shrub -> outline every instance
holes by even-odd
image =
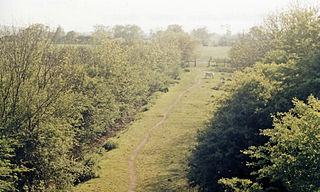
[[[103,146],[103,147],[106,151],[110,151],[110,150],[118,148],[118,143],[115,142],[111,140],[107,140],[107,141]]]

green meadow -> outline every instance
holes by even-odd
[[[210,56],[212,56],[212,58],[228,58],[229,56],[229,52],[231,48],[232,47],[225,46],[211,47],[207,46],[203,46],[202,49],[200,56],[200,59],[203,60],[209,60]]]

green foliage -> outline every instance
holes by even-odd
[[[265,20],[264,25],[251,28],[250,32],[240,37],[238,41],[232,46],[230,54],[231,59],[234,66],[240,69],[251,66],[257,62],[262,61],[265,63],[285,63],[291,60],[303,59],[307,59],[315,50],[319,49],[319,37],[318,33],[319,25],[319,20],[318,16],[319,10],[317,7],[309,7],[305,8],[297,6],[292,7],[287,11],[285,11],[276,15],[271,15]]]
[[[125,26],[119,25],[117,25],[112,28],[113,37],[116,38],[121,38],[127,41],[130,41],[142,39],[144,37],[144,33],[142,29],[139,26],[135,25],[123,25]]]
[[[278,117],[274,117],[274,129],[267,129],[261,132],[264,135],[270,137],[268,142],[262,146],[249,148],[246,154],[251,154],[251,157],[257,158],[259,159],[258,164],[261,164],[260,161],[268,161],[268,164],[264,164],[263,168],[259,170],[260,177],[268,177],[274,180],[278,180],[282,181],[289,191],[315,191],[320,189],[319,181],[320,177],[319,163],[320,149],[319,141],[320,135],[320,101],[311,96],[308,99],[308,104],[305,103],[296,99],[293,102],[295,107],[286,113],[278,113]]]
[[[95,153],[89,153],[88,155],[87,153],[81,162],[81,164],[77,166],[74,170],[75,170],[76,177],[74,181],[74,184],[76,184],[89,180],[93,178],[97,178],[98,176],[98,172],[100,168],[98,165],[99,162],[101,158],[99,154]]]
[[[55,33],[51,32],[48,27],[38,24],[26,28],[5,30],[1,31],[0,52],[0,144],[1,148],[0,153],[0,189],[15,191],[61,191],[70,189],[74,184],[97,176],[97,164],[99,160],[98,156],[89,152],[95,148],[97,139],[110,135],[125,125],[132,117],[142,104],[146,103],[150,95],[155,92],[167,88],[170,82],[178,78],[181,70],[181,63],[183,50],[179,46],[182,41],[162,42],[156,37],[148,42],[144,42],[132,34],[140,31],[136,26],[126,26],[130,33],[130,43],[110,39],[105,30],[98,27],[93,36],[90,46],[58,46],[51,43],[58,43],[63,33],[62,29],[58,28]],[[68,43],[76,43],[79,36],[74,32],[68,32],[66,36]]]
[[[207,28],[205,27],[201,27],[203,28],[193,29],[193,31],[191,33],[192,36],[199,39],[199,41],[200,39],[203,46],[208,46],[210,43],[210,33],[209,35]]]
[[[1,134],[8,138],[12,138],[17,144],[14,151],[15,153],[10,160],[14,167],[24,167],[29,171],[18,173],[18,179],[17,190],[21,191],[24,187],[33,190],[39,190],[44,187],[48,187],[53,183],[58,183],[57,188],[65,187],[72,176],[66,169],[72,162],[67,157],[73,141],[72,136],[72,132],[69,128],[67,115],[70,111],[66,109],[69,104],[68,100],[62,100],[62,97],[67,96],[67,91],[71,86],[68,73],[66,60],[59,53],[49,46],[50,43],[49,34],[44,26],[40,25],[35,25],[22,29],[10,36],[10,40],[1,43],[1,67],[0,71],[1,87],[1,128]],[[67,118],[61,119],[64,115]]]
[[[267,160],[256,163],[258,159],[252,159],[240,152],[251,146],[262,146],[267,140],[267,134],[259,135],[259,131],[272,127],[272,121],[270,114],[288,111],[292,106],[291,101],[293,97],[305,101],[310,94],[320,97],[319,77],[320,71],[319,38],[315,30],[319,31],[320,25],[318,14],[319,9],[309,8],[293,8],[288,11],[268,18],[264,26],[253,28],[248,34],[244,36],[243,43],[237,44],[232,48],[231,53],[235,66],[244,70],[235,74],[232,81],[227,83],[224,87],[226,94],[216,101],[213,117],[206,130],[200,133],[198,137],[198,144],[195,148],[189,162],[189,181],[192,186],[199,186],[200,191],[223,191],[223,187],[218,184],[220,178],[240,178],[246,180],[221,180],[221,182],[230,187],[239,186],[249,186],[253,191],[258,190],[260,185],[265,190],[292,191],[294,187],[288,188],[289,183],[295,182],[293,177],[285,176],[275,172],[271,172],[259,180],[258,176],[250,173],[256,172],[262,167],[271,166]],[[295,166],[293,161],[288,158],[282,158],[287,162],[287,166]],[[308,164],[308,156],[301,156],[301,162]],[[253,162],[256,166],[247,167],[245,162]],[[285,146],[290,151],[295,153],[296,149]],[[300,140],[298,134],[292,137]],[[316,179],[316,174],[309,177]],[[308,182],[308,178],[305,174],[306,182]],[[287,180],[283,182],[280,177]],[[311,186],[303,186],[307,189]],[[302,173],[296,170],[298,174]]]
[[[225,191],[242,192],[262,192],[263,190],[262,186],[257,183],[250,181],[252,180],[246,179],[239,179],[237,178],[227,179],[224,178],[219,180],[219,184],[223,184],[225,188]]]
[[[213,63],[215,59],[229,59],[229,55],[231,47],[215,47],[203,46],[201,50],[201,52],[200,59],[203,60],[207,61],[211,58],[213,59],[211,64],[215,64]]]
[[[184,32],[181,25],[175,24],[170,24],[172,25],[168,25],[167,28],[166,32],[169,32],[180,33]]]
[[[272,49],[271,44],[271,37],[265,32],[263,27],[255,27],[251,28],[249,33],[245,34],[239,38],[239,39],[232,47],[230,51],[230,56],[232,65],[237,68],[240,69],[251,66],[257,62],[262,60],[264,57],[266,53]]]
[[[14,147],[13,142],[4,136],[3,135],[0,139],[0,187],[0,191],[14,191],[16,186],[14,185],[17,181],[17,173],[21,172],[22,170],[17,169],[15,165],[10,162],[10,159],[14,157]]]
[[[258,161],[250,164],[250,166],[255,166],[259,167],[258,171],[253,173],[254,174],[258,175],[258,180],[260,183],[263,178],[269,178],[273,181],[280,181],[288,191],[318,191],[320,188],[319,182],[320,176],[319,164],[320,148],[319,142],[320,134],[320,101],[311,95],[308,99],[308,104],[305,103],[296,99],[293,100],[295,107],[284,113],[278,113],[277,117],[274,117],[274,129],[266,129],[262,131],[262,135],[270,137],[269,138],[268,142],[261,146],[256,147],[252,146],[243,153]],[[224,179],[220,181],[225,185],[228,185],[235,191],[246,189],[246,191],[255,191],[253,186],[264,186],[261,184],[247,185],[247,183],[253,183],[249,180],[234,178],[230,179]]]
[[[114,142],[115,141],[108,140],[103,146],[103,148],[107,151],[109,151],[113,149],[118,148],[118,143]]]
[[[172,54],[180,54],[181,56],[181,67],[186,68],[184,67],[188,67],[189,63],[189,62],[193,61],[200,56],[200,47],[201,49],[200,42],[196,39],[192,38],[191,36],[184,32],[177,29],[173,26],[170,26],[175,29],[171,29],[168,27],[167,31],[161,33],[156,37],[161,44],[166,44],[177,47],[174,49],[176,49],[181,53],[176,53],[173,51],[169,53]]]
[[[191,185],[200,187],[200,191],[222,191],[221,187],[217,183],[220,178],[225,177],[229,177],[233,175],[240,175],[243,177],[248,177],[251,170],[245,165],[248,158],[239,151],[249,146],[261,143],[265,140],[258,136],[259,131],[256,127],[266,127],[271,122],[271,118],[264,118],[270,114],[269,109],[264,109],[268,102],[277,89],[277,82],[270,78],[265,78],[269,74],[273,74],[279,68],[275,64],[271,69],[265,65],[261,64],[249,69],[247,69],[243,72],[236,73],[233,77],[233,81],[229,81],[225,86],[226,94],[214,102],[215,106],[214,115],[207,129],[199,134],[198,139],[199,143],[194,150],[189,162],[189,180]]]

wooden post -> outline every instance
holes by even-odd
[[[210,67],[212,59],[212,56],[210,56],[210,58],[208,62],[208,67]]]
[[[196,59],[195,57],[194,63],[194,67],[196,67],[196,66],[197,62],[196,64]]]

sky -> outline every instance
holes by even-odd
[[[188,32],[195,28],[206,27],[211,32],[224,33],[228,27],[232,33],[245,32],[251,27],[262,23],[264,18],[269,14],[287,7],[294,0],[0,0],[0,25],[5,25],[24,26],[35,23],[40,23],[54,27],[61,26],[66,32],[72,30],[79,32],[88,32],[93,31],[93,26],[97,24],[101,25],[112,26],[118,24],[135,24],[141,27],[145,31],[165,29],[167,25],[174,24],[182,25],[184,30]]]

